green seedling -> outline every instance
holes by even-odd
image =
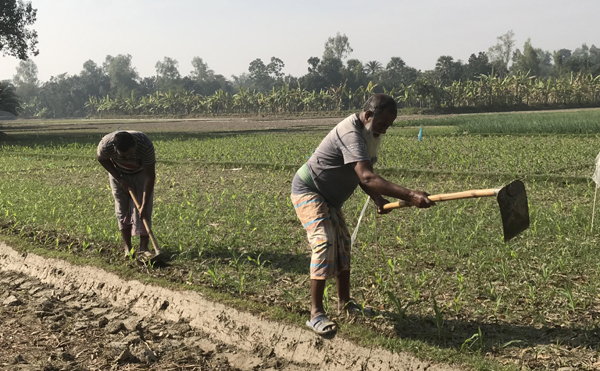
[[[465,340],[461,346],[460,352],[464,352],[468,350],[471,351],[476,350],[480,353],[482,351],[483,347],[483,341],[482,334],[480,326],[478,329],[478,333],[474,334],[469,338]]]
[[[441,339],[441,332],[443,325],[444,322],[443,317],[443,313],[441,309],[439,307],[434,297],[433,300],[433,307],[435,315],[436,325],[438,333],[438,339]]]
[[[325,288],[324,290],[323,297],[323,305],[326,312],[329,310],[329,303],[330,305],[329,298],[329,289],[333,286],[332,284],[328,284]]]

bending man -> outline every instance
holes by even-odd
[[[115,202],[115,211],[124,244],[125,255],[129,255],[132,251],[132,235],[140,235],[140,246],[139,250],[142,254],[150,255],[148,249],[149,235],[143,223],[142,218],[146,220],[151,228],[151,219],[153,203],[153,193],[155,182],[155,153],[153,144],[145,133],[134,131],[116,131],[103,137],[97,148],[97,158],[101,165],[108,171],[110,184]],[[131,189],[141,206],[141,212],[138,212],[128,190]]]
[[[359,307],[350,300],[350,235],[341,210],[342,206],[359,185],[373,200],[377,206],[379,214],[386,214],[382,206],[389,202],[382,195],[393,197],[404,200],[417,207],[427,208],[435,204],[427,198],[427,193],[410,190],[388,181],[374,173],[373,165],[377,160],[377,155],[382,137],[397,117],[396,103],[392,97],[384,94],[376,94],[367,101],[362,112],[350,116],[334,127],[324,139],[307,162],[297,172],[292,183],[292,199],[297,215],[306,231],[312,251],[310,267],[311,289],[311,318],[306,324],[317,333],[323,335],[333,333],[336,329],[334,323],[327,318],[323,305],[323,297],[326,279],[335,278],[338,292],[338,313],[345,311],[356,311]]]

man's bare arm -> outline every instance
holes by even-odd
[[[114,178],[119,179],[120,177],[119,173],[110,159],[102,159],[98,156],[97,159],[102,166],[111,174]]]
[[[121,178],[120,174],[110,159],[102,159],[98,157],[97,158],[97,159],[104,168],[118,181],[122,188],[128,191],[130,187],[130,183],[126,180],[122,178]]]
[[[385,204],[389,203],[389,201],[385,199],[382,195],[372,190],[365,186],[361,183],[359,183],[360,186],[364,192],[370,196],[373,200],[377,207],[377,212],[380,214],[386,214],[392,211],[391,209],[389,210],[384,210],[383,207]]]
[[[143,169],[145,181],[144,188],[144,201],[143,199],[144,204],[148,204],[152,195],[155,184],[156,175],[155,172],[155,164],[150,165],[145,165]]]
[[[427,208],[435,204],[434,202],[429,200],[426,193],[417,191],[413,191],[393,183],[374,173],[371,161],[365,161],[367,160],[354,163],[354,169],[360,180],[362,188],[370,191],[366,193],[372,192],[376,194],[397,198],[406,201],[410,204],[422,208]]]

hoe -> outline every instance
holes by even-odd
[[[508,241],[529,227],[529,214],[527,197],[524,184],[520,180],[516,180],[505,186],[493,189],[473,190],[455,193],[440,194],[428,196],[429,199],[436,202],[463,199],[496,196],[499,204],[503,224],[504,238],[504,242]],[[400,200],[401,201],[385,204],[383,209],[387,210],[411,206],[404,201]]]
[[[155,255],[148,260],[153,263],[154,263],[163,261],[163,257],[162,253],[158,247],[158,244],[146,220],[147,219],[142,219],[145,227],[148,232],[150,240],[151,240]],[[135,204],[139,213],[141,206],[137,200],[131,189],[129,189],[130,196],[131,196]]]

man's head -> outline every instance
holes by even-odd
[[[373,134],[377,137],[382,134],[385,134],[388,128],[391,127],[397,116],[397,103],[391,96],[379,93],[372,96],[367,100],[363,108],[365,122],[364,122],[367,129],[373,131]]]
[[[361,117],[365,126],[362,133],[367,145],[367,151],[370,157],[376,157],[381,143],[381,135],[386,133],[387,129],[392,125],[397,116],[397,108],[395,100],[391,96],[384,94],[375,94],[368,99],[365,103]]]
[[[115,136],[114,143],[115,149],[117,153],[120,157],[126,158],[130,158],[134,157],[136,149],[136,143],[133,135],[126,131],[119,131]]]

